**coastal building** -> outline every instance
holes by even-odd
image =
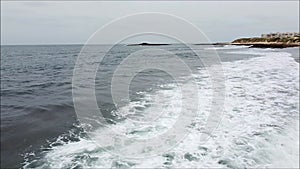
[[[292,32],[280,33],[278,32],[276,33],[262,34],[261,37],[264,38],[288,38],[299,37],[299,32]]]

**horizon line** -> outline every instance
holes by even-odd
[[[126,45],[139,44],[144,42],[139,42],[137,43],[127,43],[111,44],[110,43],[104,44],[92,44],[76,43],[51,43],[47,44],[49,43],[44,44],[40,43],[42,44],[0,44],[0,46],[43,46],[66,45]],[[227,41],[225,42],[207,42],[191,43],[193,42],[185,43],[186,44],[192,44],[196,45],[207,44],[226,43],[231,43]],[[181,43],[176,43],[170,42],[172,43],[160,42],[148,42],[146,43],[153,44],[171,44],[169,45],[176,44],[183,44]]]

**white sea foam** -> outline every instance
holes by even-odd
[[[210,109],[211,103],[212,89],[207,72],[199,68],[199,74],[193,75],[196,79],[199,86],[200,106],[199,114],[189,127],[190,133],[187,138],[171,150],[153,157],[138,159],[127,159],[114,155],[95,145],[92,141],[83,138],[77,142],[72,142],[57,146],[53,146],[41,159],[25,163],[25,168],[36,166],[40,168],[70,168],[78,166],[86,168],[108,168],[112,167],[121,168],[142,168],[165,167],[187,168],[196,167],[200,168],[207,167],[239,168],[252,167],[299,167],[299,65],[288,53],[267,51],[257,51],[249,50],[246,54],[256,54],[262,56],[244,60],[222,63],[226,79],[226,97],[223,118],[217,129],[211,134],[211,138],[205,144],[200,144],[199,137]],[[133,118],[111,125],[115,130],[123,132],[129,137],[150,138],[162,134],[171,127],[177,119],[181,96],[179,88],[175,85],[167,90],[161,90],[154,93],[143,93],[144,99],[129,104],[116,113],[123,116]],[[145,116],[163,109],[165,113],[148,125],[140,125],[132,119],[141,114]]]

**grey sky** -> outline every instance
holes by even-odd
[[[1,1],[1,44],[54,44],[77,43],[85,43],[88,38],[99,28],[112,20],[125,15],[142,12],[160,12],[172,14],[184,18],[194,24],[200,29],[209,37],[211,41],[230,41],[236,38],[241,37],[258,36],[262,33],[274,32],[299,31],[299,1],[279,2],[281,1],[269,1],[261,2],[257,1],[247,2],[236,1],[230,2],[216,2],[218,1],[208,2],[203,1],[197,2],[194,1],[190,2],[162,2],[158,1],[150,2],[132,2],[128,1],[122,2],[86,2],[82,1],[70,2],[48,2],[29,2],[23,1],[17,2]],[[192,39],[190,43],[195,43]],[[110,38],[108,34],[106,38]]]

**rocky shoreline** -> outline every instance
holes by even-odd
[[[215,46],[234,45],[240,45],[249,46],[253,48],[281,48],[296,47],[300,47],[300,38],[298,34],[297,36],[287,37],[270,37],[272,38],[266,37],[267,38],[263,37],[243,38],[240,38],[235,40],[231,42],[226,42],[206,43],[199,43],[193,45],[211,45]],[[160,46],[169,45],[171,44],[163,43],[155,43],[141,42],[143,43],[133,44],[127,44],[127,46]]]
[[[250,46],[254,48],[281,48],[296,47],[300,47],[300,45],[298,44],[293,44],[277,43],[231,43],[231,45],[239,45]]]
[[[279,48],[296,47],[300,47],[300,38],[298,37],[292,37],[288,38],[242,38],[235,40],[229,44],[234,45],[245,45],[257,48]]]

